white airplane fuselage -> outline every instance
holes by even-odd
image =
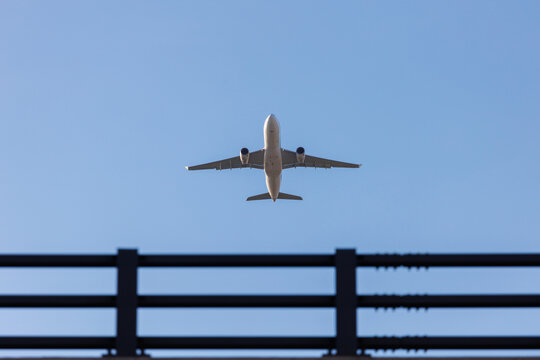
[[[277,118],[271,113],[267,118],[264,124],[264,169],[266,177],[266,183],[270,196],[275,202],[279,194],[281,182],[282,163],[280,137],[280,127]]]

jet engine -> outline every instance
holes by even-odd
[[[296,150],[296,158],[298,163],[302,163],[303,165],[305,158],[305,149],[302,147],[298,147]]]
[[[240,158],[241,162],[243,165],[247,165],[249,160],[249,152],[248,148],[245,148],[245,147],[240,150]]]

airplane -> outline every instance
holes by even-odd
[[[266,175],[266,185],[269,192],[253,196],[247,198],[247,201],[272,199],[274,202],[278,199],[297,200],[303,200],[300,196],[288,194],[280,192],[281,178],[282,170],[292,168],[300,167],[323,168],[341,167],[342,168],[358,168],[362,165],[337,161],[306,155],[304,147],[298,147],[295,152],[281,148],[280,135],[280,125],[275,115],[271,114],[266,119],[264,125],[264,148],[260,150],[250,153],[246,147],[241,148],[240,155],[227,159],[194,166],[186,166],[186,170],[201,170],[212,169],[221,170],[239,168],[252,168],[264,170]]]

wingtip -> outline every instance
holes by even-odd
[[[189,166],[185,166],[186,171],[187,170],[190,170],[190,167]]]

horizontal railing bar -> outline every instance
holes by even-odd
[[[540,254],[364,254],[357,256],[357,267],[523,267],[540,266]],[[334,255],[252,255],[248,254],[238,255],[161,255],[139,255],[138,262],[140,267],[332,267],[336,264]],[[28,255],[12,254],[14,255],[0,255],[0,267],[116,267],[116,255]]]
[[[331,295],[139,295],[137,307],[190,308],[329,308],[335,307],[335,296]],[[357,306],[363,308],[476,308],[540,307],[540,295],[532,295],[520,294],[508,295],[358,295],[357,300]],[[110,308],[116,306],[116,296],[112,295],[2,295],[0,299],[0,307],[21,308],[47,308],[51,307],[62,308]]]
[[[19,308],[94,308],[108,308],[116,306],[116,295],[0,295],[0,307]]]
[[[515,254],[509,253],[507,254],[381,254],[357,255],[357,266],[362,267],[523,267],[540,266],[540,254]]]
[[[116,255],[0,255],[0,267],[116,267]]]
[[[232,295],[184,295],[178,296],[170,295],[140,295],[138,299],[138,307],[187,307],[191,308],[224,307],[230,308],[235,307],[245,308],[256,307],[296,307],[307,308],[334,307],[334,296],[330,295],[242,295],[238,296]],[[116,306],[116,296],[92,295],[2,295],[0,299],[0,307],[26,308],[31,307],[61,307],[104,308]]]
[[[139,255],[139,266],[146,267],[330,267],[334,266],[334,255],[251,255],[246,254],[242,255]]]
[[[139,296],[139,307],[173,307],[206,308],[210,307],[243,308],[265,307],[310,308],[329,308],[335,306],[335,297],[332,295],[216,295],[212,296],[200,295],[182,295],[180,296],[168,295],[162,296]]]
[[[357,256],[357,266],[362,267],[479,267],[483,266],[520,267],[540,266],[540,254],[400,254],[366,254]],[[139,259],[139,266],[156,267],[322,267],[335,265],[334,255],[141,255]]]
[[[540,307],[540,295],[532,295],[518,294],[506,295],[475,295],[384,295],[358,296],[357,301],[357,307],[394,308],[480,308],[536,307]]]
[[[335,347],[335,338],[331,337],[137,337],[137,347],[144,349],[326,349],[331,349]],[[511,350],[540,349],[540,337],[536,336],[456,337],[358,337],[358,349],[377,350],[418,350],[439,349],[444,350],[483,349],[506,349]],[[0,337],[0,349],[113,349],[115,343],[113,337]]]
[[[335,347],[335,339],[331,337],[140,337],[138,340],[138,346],[143,349],[329,349]]]
[[[66,337],[42,337],[32,336],[28,337],[12,336],[2,336],[0,339],[0,349],[83,349],[113,349],[115,346],[115,337],[78,337],[74,336]]]
[[[540,349],[540,337],[536,336],[508,336],[482,337],[478,336],[464,337],[455,337],[451,336],[445,337],[410,337],[407,336],[403,337],[366,337],[358,338],[358,348],[363,349],[386,350],[426,350],[430,349],[437,350],[453,350],[476,349],[489,349],[500,350],[504,349],[509,350]]]

